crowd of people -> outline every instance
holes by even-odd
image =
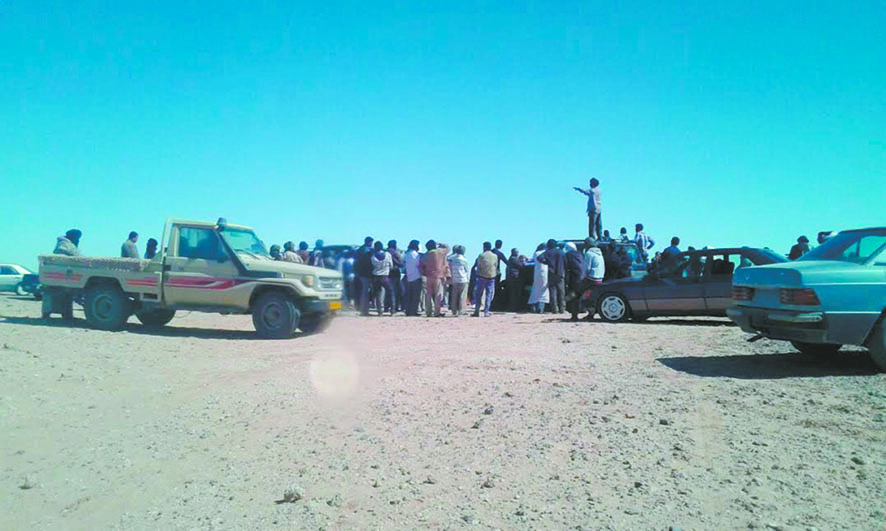
[[[330,252],[320,239],[313,251],[309,251],[304,241],[296,251],[291,243],[271,246],[270,256],[276,260],[303,263],[340,271],[344,280],[343,299],[362,315],[393,315],[400,312],[410,316],[442,317],[446,308],[452,316],[465,315],[469,304],[473,304],[473,316],[489,316],[497,296],[503,298],[497,304],[498,309],[515,312],[520,311],[570,313],[575,320],[582,311],[580,300],[583,293],[607,279],[630,277],[634,264],[646,261],[646,254],[636,253],[632,256],[624,242],[638,243],[643,240],[647,251],[655,244],[638,224],[635,237],[612,239],[606,230],[600,240],[590,237],[582,241],[559,242],[553,239],[541,244],[529,257],[513,247],[506,256],[502,240],[483,242],[483,251],[472,260],[467,259],[465,247],[429,240],[423,245],[417,240],[411,240],[404,251],[400,249],[396,240],[382,241],[367,236],[362,246]],[[679,239],[675,238],[662,255],[679,254]]]

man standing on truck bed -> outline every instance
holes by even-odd
[[[122,244],[121,249],[121,258],[131,258],[138,259],[140,255],[137,248],[136,243],[138,240],[138,235],[136,231],[131,231],[126,241]]]

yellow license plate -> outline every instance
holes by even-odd
[[[330,311],[341,310],[342,308],[342,302],[330,302],[329,307]]]

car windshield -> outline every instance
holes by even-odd
[[[230,248],[239,254],[245,254],[254,257],[270,258],[267,250],[261,240],[250,230],[233,229],[227,228],[220,233]]]
[[[869,231],[856,231],[840,233],[834,236],[818,247],[798,259],[803,261],[820,260],[832,260],[856,263],[862,263],[883,251],[886,246],[886,229],[880,229]]]

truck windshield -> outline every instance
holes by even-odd
[[[227,228],[220,233],[231,249],[239,254],[269,258],[269,254],[263,243],[257,237],[254,232],[249,230],[231,229]]]
[[[844,232],[837,234],[818,247],[798,259],[803,261],[818,260],[832,260],[856,263],[862,263],[881,252],[886,246],[886,228],[877,230]]]

